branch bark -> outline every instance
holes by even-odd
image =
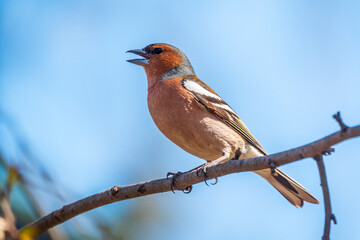
[[[153,194],[171,191],[172,178],[161,179],[144,182],[126,186],[117,186],[69,204],[39,219],[20,229],[19,234],[19,239],[30,239],[53,227],[66,221],[78,215],[96,208],[115,202],[148,195]],[[270,159],[277,166],[279,166],[306,158],[312,158],[324,152],[332,146],[348,139],[360,136],[360,125],[353,127],[349,127],[344,131],[339,131],[313,142],[296,148],[275,154],[254,158],[228,161],[224,163],[207,168],[208,179],[211,179],[233,173],[258,170],[268,168]],[[174,190],[189,190],[189,187],[204,180],[202,176],[198,176],[196,172],[188,172],[176,177]]]
[[[329,190],[327,180],[324,162],[323,161],[323,156],[324,155],[320,154],[314,157],[317,163],[319,171],[321,183],[322,188],[324,197],[325,214],[325,218],[324,233],[322,239],[323,240],[329,240],[330,235],[330,231],[331,221],[332,219],[336,225],[336,221],[335,216],[332,212],[331,205]]]
[[[316,161],[318,166],[321,184],[323,192],[324,199],[325,217],[324,233],[322,239],[323,240],[328,240],[330,239],[330,235],[331,221],[333,220],[334,224],[338,224],[337,223],[335,216],[332,211],[331,204],[330,196],[326,173],[325,166],[323,159],[323,155],[330,155],[334,150],[333,148],[329,148],[329,149],[325,151],[321,154],[315,156],[314,158]],[[339,125],[341,130],[340,131],[341,133],[345,133],[349,127],[343,122],[341,117],[340,112],[338,112],[332,116],[337,121]]]

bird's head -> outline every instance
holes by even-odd
[[[127,52],[135,54],[140,56],[144,58],[139,59],[135,59],[127,60],[129,62],[138,65],[143,66],[146,72],[148,79],[149,86],[153,84],[158,81],[162,81],[168,79],[176,77],[191,76],[195,75],[194,71],[186,55],[177,48],[168,44],[160,43],[151,44],[142,49],[129,50]]]

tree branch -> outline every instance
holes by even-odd
[[[341,132],[346,132],[348,128],[348,126],[343,122],[341,117],[340,112],[337,112],[337,113],[333,115],[333,118],[339,123],[341,130]]]
[[[322,239],[323,240],[329,240],[330,232],[331,221],[332,219],[336,225],[336,221],[335,216],[332,212],[331,206],[330,197],[327,180],[324,162],[323,161],[323,156],[324,155],[320,154],[314,157],[316,161],[318,166],[323,193],[324,197],[325,215],[325,220],[324,233]]]
[[[126,186],[121,187],[117,186],[69,204],[62,207],[24,227],[20,231],[19,235],[20,239],[28,239],[36,236],[43,232],[80,214],[105,205],[115,202],[143,196],[158,193],[171,191],[172,178],[164,178],[162,179],[154,180]],[[207,173],[208,179],[211,179],[233,173],[264,169],[269,167],[269,161],[273,162],[277,166],[279,166],[306,158],[313,158],[318,155],[321,154],[332,146],[348,139],[360,136],[360,125],[353,127],[349,127],[344,131],[339,131],[313,142],[303,146],[286,151],[270,155],[247,159],[236,160],[228,161],[222,164],[216,165],[208,168]],[[188,172],[176,177],[174,190],[187,190],[190,186],[204,181],[203,176],[198,176],[196,172]]]
[[[330,234],[331,220],[333,220],[334,224],[337,224],[337,222],[334,214],[332,213],[330,195],[327,180],[326,172],[324,163],[323,159],[323,155],[330,155],[334,150],[333,148],[329,148],[329,149],[325,151],[321,154],[316,155],[314,158],[316,161],[318,166],[321,183],[322,188],[324,197],[325,218],[324,233],[322,239],[323,240],[329,240],[330,238]],[[342,120],[340,113],[341,112],[337,112],[337,113],[333,115],[333,117],[338,123],[340,127],[340,132],[343,133],[347,131],[348,127]]]

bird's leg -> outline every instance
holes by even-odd
[[[180,171],[176,173],[168,172],[166,177],[168,178],[172,177],[171,190],[174,194],[175,193],[173,187],[174,189],[176,178],[178,177],[182,174],[196,171],[198,177],[200,172],[203,174],[205,183],[209,186],[208,182],[207,184],[207,179],[208,177],[206,171],[208,167],[216,165],[223,162],[230,157],[230,155],[227,151],[226,153],[223,153],[223,156],[213,161],[205,163],[195,168],[185,172],[180,172]],[[240,157],[241,153],[240,149],[238,149],[235,153],[235,157]],[[190,192],[192,187],[190,186],[189,186],[185,189],[186,190],[183,192],[188,193]],[[218,180],[217,176],[214,183],[211,183],[211,185],[215,185],[218,181]]]
[[[182,174],[191,172],[196,171],[197,171],[202,168],[205,164],[203,164],[193,169],[189,170],[185,172],[182,172],[180,171],[176,173],[168,172],[166,177],[168,178],[171,177],[177,177],[181,175]]]
[[[199,170],[197,170],[197,174],[199,177],[199,172],[202,172],[204,178],[205,184],[209,186],[207,182],[207,177],[208,179],[207,172],[207,168],[221,163],[223,162],[230,157],[230,154],[228,152],[224,152],[226,153],[223,153],[223,156],[213,161],[209,162],[206,163],[199,167]],[[215,182],[210,184],[214,185],[218,182],[218,178],[216,176],[215,181]]]
[[[201,165],[186,172],[187,173],[188,172],[192,172],[197,171],[203,167],[206,163],[205,163]]]
[[[235,152],[235,156],[230,160],[238,160],[242,154],[241,150],[240,149],[239,147]]]

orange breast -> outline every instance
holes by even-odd
[[[186,151],[207,161],[211,161],[221,157],[224,149],[231,149],[231,152],[235,151],[235,147],[242,143],[242,138],[229,127],[222,122],[215,116],[209,112],[197,102],[195,98],[181,86],[181,78],[175,78],[164,81],[155,83],[153,87],[149,89],[148,96],[148,105],[150,113],[156,125],[163,134],[173,142]]]

